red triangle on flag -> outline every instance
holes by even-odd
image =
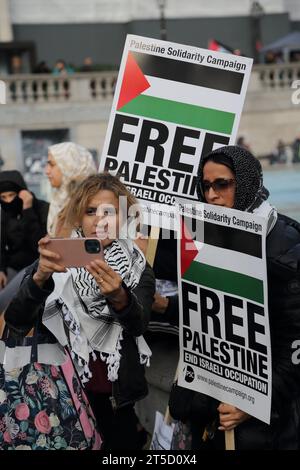
[[[121,89],[117,106],[118,110],[151,86],[139,66],[136,62],[132,53],[128,52],[127,60],[123,76],[123,80],[122,82]]]
[[[184,223],[182,218],[181,225],[181,273],[182,278],[190,266],[192,262],[198,254],[198,250],[191,236],[187,227]]]

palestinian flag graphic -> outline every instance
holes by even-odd
[[[230,135],[232,132],[241,91],[244,77],[244,73],[204,65],[180,61],[172,58],[164,57],[133,51],[128,51],[117,107],[117,112],[158,120],[209,131]]]
[[[188,281],[229,294],[240,296],[252,301],[262,304],[264,303],[264,289],[262,277],[257,274],[263,266],[262,253],[262,235],[209,222],[203,222],[201,229],[197,231],[196,240],[192,240],[186,227],[182,227],[181,252],[181,273],[182,279]]]
[[[208,43],[208,49],[221,52],[229,53],[233,54],[235,50],[230,47],[215,39],[211,39]]]

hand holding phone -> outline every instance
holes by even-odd
[[[51,238],[47,246],[47,249],[58,254],[60,256],[59,263],[65,267],[83,267],[98,259],[103,260],[104,258],[103,249],[100,240],[96,238]]]
[[[37,271],[34,273],[33,278],[34,282],[42,289],[44,285],[54,272],[60,273],[65,272],[67,267],[79,267],[84,266],[96,259],[104,259],[102,247],[98,239],[52,239],[47,236],[40,240],[38,244],[40,256]]]
[[[38,245],[38,250],[40,255],[37,270],[34,274],[33,277],[34,282],[42,289],[45,283],[51,276],[55,272],[66,272],[66,267],[60,264],[60,255],[48,249],[50,239],[48,235],[39,240]]]

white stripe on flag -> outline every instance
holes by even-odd
[[[199,252],[194,261],[201,262],[208,265],[232,271],[259,279],[263,279],[263,277],[259,277],[258,274],[263,272],[263,260],[246,254],[230,250],[217,247],[199,242],[196,241],[195,243]]]
[[[231,112],[235,114],[237,113],[240,107],[240,102],[241,98],[240,95],[236,94],[189,84],[181,83],[150,76],[146,76],[151,86],[142,94],[146,95],[171,100],[193,105],[205,107],[222,111]]]

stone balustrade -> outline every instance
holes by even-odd
[[[31,74],[13,75],[5,77],[0,77],[6,84],[7,104],[37,103],[66,102],[86,102],[90,101],[112,99],[114,92],[117,76],[117,71],[112,72],[107,72],[76,73],[65,77],[55,76],[48,74]],[[284,90],[290,88],[293,82],[300,79],[300,61],[299,63],[267,64],[254,65],[252,73],[249,92],[254,91],[256,92],[269,90],[280,89]]]
[[[262,91],[278,89],[282,89],[282,90],[290,88],[293,82],[300,79],[300,62],[296,63],[268,64],[263,64],[255,65],[253,68],[251,80],[252,81],[252,85],[249,91]]]
[[[118,72],[105,72],[75,73],[64,77],[47,74],[28,74],[12,75],[4,77],[0,77],[6,84],[6,98],[7,104],[52,103],[57,103],[68,102],[73,103],[94,101],[97,100],[111,100],[113,96]]]
[[[71,139],[89,148],[101,148],[104,142],[118,71],[102,71],[104,72],[76,73],[63,77],[46,74],[40,74],[0,76],[6,87],[6,105],[0,104],[0,138],[1,150],[11,168],[22,168],[22,132],[39,130],[68,129]],[[296,89],[300,86],[300,63],[293,63],[268,65],[264,64],[254,66],[252,71],[238,132],[248,140],[254,153],[258,155],[266,155],[271,153],[279,137],[285,142],[292,142],[300,132],[299,121],[299,94]],[[292,99],[296,94],[297,100]]]

